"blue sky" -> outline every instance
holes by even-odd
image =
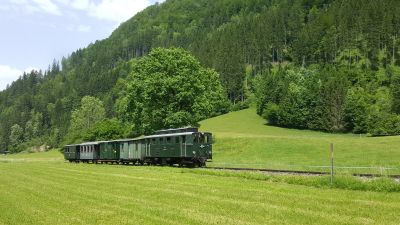
[[[125,21],[148,6],[158,2],[162,2],[165,0],[0,0],[0,90],[5,89],[6,85],[17,79],[25,71],[29,71],[33,69],[40,69],[44,70],[54,59],[59,60],[63,56],[67,56],[75,50],[86,46],[92,42],[108,37],[114,29],[116,29],[121,22]]]

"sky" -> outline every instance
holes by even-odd
[[[127,20],[148,6],[157,2],[161,3],[165,0],[0,0],[0,91],[5,89],[7,85],[11,83],[22,75],[24,71],[29,72],[34,69],[44,71],[52,63],[53,59],[60,60],[63,56],[67,56],[77,49],[85,47],[91,43],[106,38],[118,27],[120,23]]]

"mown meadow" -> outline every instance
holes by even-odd
[[[400,208],[400,192],[352,190],[346,190],[342,188],[318,187],[312,185],[314,178],[281,178],[274,176],[251,173],[219,172],[206,169],[195,169],[164,167],[145,167],[65,163],[58,152],[53,151],[45,153],[24,154],[17,156],[0,156],[0,169],[2,173],[0,177],[0,224],[389,224],[398,224],[398,212]],[[301,180],[306,182],[300,186]]]
[[[213,151],[213,162],[208,165],[213,166],[242,167],[270,168],[274,169],[329,170],[330,160],[330,144],[334,143],[334,162],[336,172],[345,173],[350,172],[388,174],[400,174],[400,136],[384,137],[369,137],[365,135],[347,134],[334,134],[323,132],[282,128],[266,125],[266,121],[255,113],[255,108],[234,112],[221,116],[202,121],[201,130],[213,132],[215,140]]]
[[[398,213],[400,209],[400,184],[388,178],[364,179],[349,177],[345,172],[367,172],[398,173],[400,150],[399,152],[400,137],[390,137],[374,138],[349,134],[336,134],[280,128],[265,125],[264,120],[256,115],[252,108],[201,121],[201,130],[214,132],[214,160],[207,165],[212,166],[259,167],[265,168],[290,169],[326,170],[328,169],[314,166],[329,166],[329,143],[335,143],[335,164],[340,168],[335,168],[336,176],[332,185],[328,176],[318,176],[314,177],[287,175],[275,175],[252,172],[233,172],[208,169],[199,169],[164,167],[81,164],[65,162],[60,151],[55,150],[39,153],[23,153],[0,156],[0,224],[389,224],[398,224]],[[343,169],[339,167],[377,167],[372,169]],[[383,171],[379,171],[379,167],[387,167]]]

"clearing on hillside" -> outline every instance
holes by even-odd
[[[266,121],[257,115],[254,108],[233,112],[200,122],[202,130],[212,132],[216,142],[213,147],[213,162],[207,165],[212,166],[243,167],[302,170],[328,170],[330,165],[329,152],[330,143],[334,144],[334,153],[335,171],[340,172],[379,173],[386,174],[400,174],[400,136],[388,137],[368,137],[364,135],[346,134],[333,134],[315,131],[281,128],[266,125]]]

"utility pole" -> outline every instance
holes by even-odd
[[[330,178],[331,185],[333,185],[334,173],[334,160],[333,158],[334,154],[333,156],[334,150],[334,146],[332,142],[330,145],[330,157],[331,169],[330,173],[331,177]]]

